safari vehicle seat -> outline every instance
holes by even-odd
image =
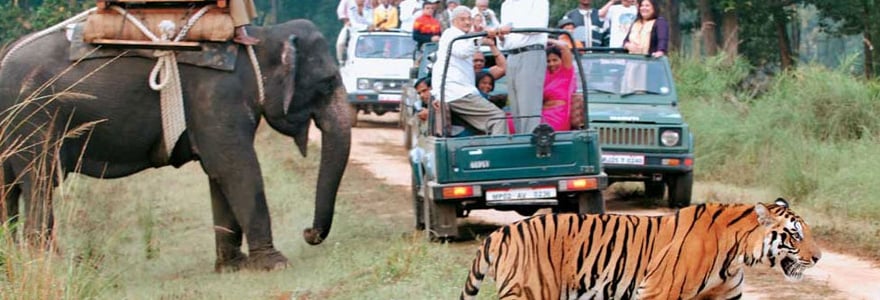
[[[225,42],[231,40],[234,35],[234,24],[230,15],[227,0],[96,0],[97,12],[88,16],[84,26],[83,38],[86,43],[114,47],[183,50],[201,50],[199,43],[203,41],[216,42]],[[215,5],[210,8],[191,26],[186,35],[179,41],[153,41],[139,29],[127,18],[126,14],[136,18],[157,37],[161,36],[162,32],[157,32],[159,23],[165,20],[173,21],[177,31],[181,30],[192,16],[208,5]],[[115,7],[124,8],[124,12]],[[168,39],[173,40],[174,36]]]

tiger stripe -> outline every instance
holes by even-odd
[[[743,268],[759,263],[779,266],[787,277],[800,280],[803,270],[815,264],[821,256],[806,223],[789,209],[786,201],[780,198],[773,204],[744,205],[740,204],[702,204],[681,209],[672,215],[658,216],[549,214],[533,217],[500,228],[487,237],[477,251],[460,299],[474,299],[485,276],[494,278],[499,299],[737,299],[742,296]]]

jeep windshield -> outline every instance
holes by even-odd
[[[356,45],[355,56],[359,58],[392,59],[412,59],[412,55],[416,48],[416,43],[410,35],[405,35],[369,34],[371,35],[363,35],[359,36]]]
[[[663,95],[669,94],[671,90],[670,78],[663,61],[650,58],[594,56],[588,54],[582,58],[583,72],[587,77],[587,92],[593,94],[611,94],[623,97],[642,94]],[[580,89],[580,81],[578,81]]]

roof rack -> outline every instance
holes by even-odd
[[[412,32],[400,29],[371,29],[373,30],[367,29],[362,29],[364,30],[359,30],[356,32],[361,33],[410,33]]]
[[[578,48],[577,50],[582,53],[608,53],[613,54],[618,53],[623,54],[627,54],[630,52],[626,49],[621,47],[589,47],[585,48]]]

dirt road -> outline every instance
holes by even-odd
[[[768,271],[747,274],[749,284],[746,288],[746,297],[742,299],[777,299],[781,297],[797,299],[880,299],[880,269],[873,267],[877,264],[844,254],[826,251],[817,266],[806,271],[807,282],[780,294],[775,285],[792,285],[783,280],[780,274]],[[402,131],[396,127],[397,114],[390,113],[381,117],[360,115],[359,128],[353,129],[351,162],[367,169],[376,176],[389,184],[410,187],[410,171],[405,153],[402,149]],[[501,224],[510,223],[523,217],[514,212],[503,212],[491,210],[473,211],[465,222],[487,222]],[[609,211],[626,211],[627,213],[654,214],[670,212],[666,209],[643,209],[627,204],[632,202],[614,201],[612,194],[607,198]],[[701,192],[705,193],[707,184],[696,183],[695,192],[695,199],[701,199]],[[319,130],[311,130],[313,140],[319,138]],[[760,292],[773,287],[774,293]],[[817,292],[816,288],[826,289],[826,292]]]

